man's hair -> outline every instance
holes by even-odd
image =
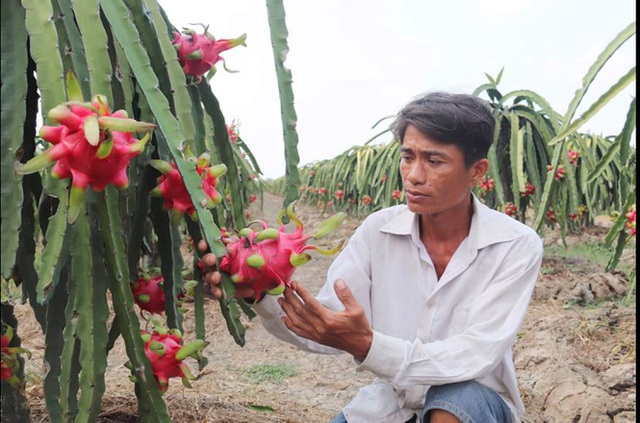
[[[404,136],[408,126],[412,125],[421,133],[438,142],[446,144],[453,144],[459,147],[464,154],[466,168],[470,167],[476,161],[486,157],[493,140],[495,123],[489,103],[473,95],[438,92],[433,92],[422,95],[409,103],[399,112],[391,126],[391,130],[398,141],[402,144]]]

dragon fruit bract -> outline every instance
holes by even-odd
[[[189,381],[195,379],[189,368],[183,361],[187,357],[191,356],[198,359],[202,354],[202,350],[209,344],[205,340],[197,339],[183,346],[183,338],[181,332],[176,329],[165,329],[156,318],[153,322],[155,329],[153,332],[141,331],[141,335],[144,341],[145,354],[151,363],[153,373],[157,381],[160,390],[163,394],[168,388],[170,378],[178,377],[182,378],[183,385],[187,387],[191,387]],[[133,365],[129,362],[125,365],[131,369]],[[136,377],[132,376],[131,380],[135,381]]]
[[[53,144],[51,148],[33,158],[16,169],[18,173],[26,174],[36,172],[55,162],[52,172],[53,177],[62,179],[72,178],[72,186],[70,194],[68,222],[73,223],[82,209],[84,202],[85,188],[89,186],[96,191],[101,191],[110,183],[119,188],[128,187],[127,167],[132,158],[143,150],[155,125],[128,118],[126,110],[111,112],[106,98],[101,95],[94,96],[91,102],[83,102],[77,79],[71,73],[67,77],[69,102],[60,104],[49,111],[48,116],[51,120],[60,124],[60,126],[43,126],[39,133],[43,139]],[[147,132],[143,140],[138,140],[133,137],[132,132]]]
[[[213,73],[215,73],[215,64],[222,59],[224,65],[224,59],[219,55],[224,51],[228,50],[239,45],[245,46],[246,33],[234,39],[222,39],[218,40],[206,31],[208,27],[204,27],[204,34],[197,34],[194,30],[186,29],[181,33],[175,32],[172,43],[176,47],[179,62],[182,67],[185,74],[194,76],[197,82],[200,82],[203,75],[213,69]]]
[[[178,170],[175,163],[171,163],[161,160],[151,160],[151,165],[164,174],[158,178],[158,186],[151,191],[152,195],[164,197],[164,207],[172,213],[172,220],[176,225],[186,212],[193,220],[197,219],[196,211],[188,191],[184,183],[182,176]],[[209,166],[209,156],[204,152],[197,160],[196,169],[202,180],[201,186],[207,197],[207,202],[206,207],[211,208],[221,203],[222,198],[216,189],[217,179],[226,173],[227,169],[226,164],[220,164],[213,166]]]
[[[344,213],[338,213],[326,220],[311,234],[304,234],[302,224],[293,212],[293,203],[284,211],[278,216],[278,222],[281,226],[279,230],[275,228],[269,228],[265,222],[261,221],[264,230],[257,232],[247,228],[239,232],[240,239],[227,245],[228,254],[223,257],[219,266],[220,270],[231,275],[231,279],[238,284],[247,284],[253,288],[258,298],[264,292],[274,295],[280,294],[290,282],[296,267],[305,263],[311,258],[305,251],[310,250],[315,250],[324,255],[334,254],[342,248],[342,241],[331,250],[323,250],[313,245],[306,245],[307,241],[312,238],[319,239],[336,229],[346,216]],[[296,230],[292,233],[286,233],[282,220],[285,212],[296,225]]]

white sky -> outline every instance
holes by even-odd
[[[516,89],[530,89],[544,97],[557,112],[563,114],[587,70],[608,43],[636,18],[636,9],[634,0],[486,0],[431,1],[421,0],[340,0],[306,1],[284,1],[290,51],[285,64],[292,72],[298,126],[300,165],[337,156],[354,145],[361,145],[384,127],[371,128],[381,118],[394,114],[413,97],[426,91],[441,90],[468,93],[487,81],[485,72],[495,77],[504,66],[502,81],[498,87],[503,94]],[[239,46],[222,54],[228,67],[239,73],[226,73],[220,63],[211,84],[228,124],[235,118],[240,124],[240,134],[255,155],[266,179],[284,175],[285,163],[279,100],[267,18],[266,1],[246,0],[159,0],[172,22],[178,29],[185,26],[201,31],[194,23],[210,24],[209,32],[217,38],[233,38],[247,32],[247,47]],[[636,63],[635,35],[614,56],[597,77],[579,111],[583,111]],[[636,86],[635,82],[579,130],[614,136],[620,132]]]

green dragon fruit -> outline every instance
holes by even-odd
[[[271,228],[263,221],[256,221],[262,224],[263,229],[258,232],[245,228],[239,232],[240,237],[237,241],[227,244],[227,254],[222,259],[219,266],[220,270],[230,275],[233,282],[250,286],[256,293],[257,298],[264,292],[273,295],[277,295],[283,292],[285,286],[291,284],[291,278],[297,267],[309,261],[311,256],[304,251],[313,250],[325,255],[335,254],[343,247],[343,241],[330,250],[324,250],[312,245],[306,244],[309,239],[320,239],[337,228],[347,216],[342,211],[325,220],[312,234],[304,234],[302,222],[297,218],[293,211],[293,203],[278,215],[279,229]],[[287,233],[281,219],[286,214],[296,224],[296,230],[292,233]]]
[[[194,76],[198,84],[201,80],[203,75],[211,70],[208,79],[216,72],[215,65],[218,61],[223,61],[224,67],[224,59],[219,55],[224,51],[228,50],[239,45],[245,46],[246,34],[242,34],[241,36],[234,39],[224,39],[216,40],[215,37],[207,32],[208,26],[203,26],[204,30],[204,34],[199,34],[190,29],[184,29],[183,33],[175,32],[172,43],[176,48],[179,62],[182,67],[185,74]]]
[[[77,80],[71,72],[67,75],[68,97],[70,101],[60,104],[49,111],[48,117],[60,126],[43,126],[40,131],[40,136],[54,146],[16,168],[18,173],[25,174],[34,173],[56,162],[51,172],[53,177],[61,179],[72,178],[69,204],[68,221],[73,223],[83,208],[86,187],[90,186],[94,191],[101,191],[110,183],[119,188],[127,188],[128,182],[127,167],[133,157],[139,154],[144,148],[155,125],[128,118],[126,110],[118,110],[112,113],[109,107],[107,98],[101,95],[95,95],[90,102],[84,102]],[[140,141],[132,136],[134,132],[147,133]]]
[[[171,214],[172,221],[176,226],[184,214],[188,214],[193,220],[197,220],[197,216],[196,211],[188,191],[185,185],[182,177],[175,163],[171,163],[161,160],[151,160],[150,165],[162,173],[158,180],[158,185],[150,193],[155,196],[160,196],[164,198],[164,206]],[[214,166],[210,166],[209,161],[209,157],[207,153],[203,153],[197,160],[196,165],[196,169],[202,180],[201,186],[207,197],[206,208],[212,208],[222,202],[222,197],[216,189],[218,178],[226,173],[227,169],[226,164],[219,164]]]

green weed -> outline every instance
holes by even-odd
[[[260,364],[251,366],[245,369],[245,374],[252,383],[273,382],[278,382],[286,378],[298,376],[299,372],[295,366],[289,365],[280,365]]]

